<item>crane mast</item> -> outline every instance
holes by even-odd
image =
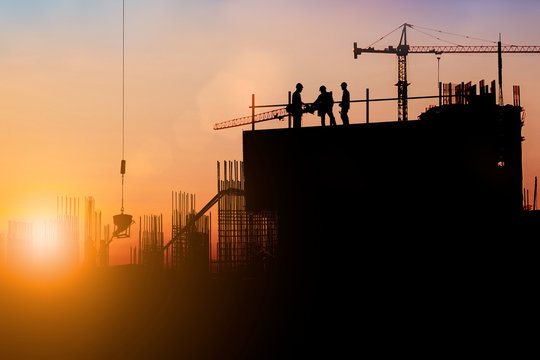
[[[396,85],[398,89],[398,121],[408,121],[408,100],[407,89],[409,84],[407,81],[407,55],[409,51],[409,46],[407,43],[406,30],[408,25],[404,23],[403,27],[400,42],[396,50],[396,53],[398,57],[398,81]]]

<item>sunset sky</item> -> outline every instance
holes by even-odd
[[[125,157],[127,164],[125,187],[125,209],[137,219],[140,215],[161,213],[169,220],[171,190],[196,193],[198,210],[216,194],[216,160],[242,160],[241,128],[213,131],[214,123],[249,115],[252,92],[258,104],[284,103],[297,82],[304,83],[303,101],[310,102],[317,98],[319,85],[325,85],[338,98],[341,93],[339,83],[347,81],[352,99],[364,99],[367,87],[372,98],[396,97],[397,60],[395,55],[363,54],[355,60],[352,53],[353,41],[365,48],[404,22],[497,42],[500,33],[504,44],[540,45],[540,2],[531,0],[401,1],[241,0],[125,0]],[[56,217],[56,196],[94,197],[106,224],[120,211],[120,162],[122,154],[122,0],[0,0],[0,233],[6,233],[8,220],[37,221]],[[503,54],[503,91],[506,103],[512,103],[512,85],[521,85],[521,103],[526,112],[523,145],[524,185],[532,190],[535,176],[540,175],[540,54]],[[497,54],[443,54],[440,61],[441,82],[489,82],[497,78]],[[409,96],[437,95],[437,60],[434,54],[413,54],[408,57]],[[396,121],[397,103],[384,102],[370,105],[371,121]],[[129,245],[135,245],[137,238],[117,240],[111,245],[111,264],[129,263]],[[410,45],[449,45],[411,29],[407,37]],[[409,118],[414,119],[434,101],[410,101]],[[461,45],[491,44],[441,33],[436,36]],[[350,114],[352,123],[364,122],[364,104],[353,104]],[[374,45],[378,49],[399,43],[399,31]],[[313,114],[305,118],[305,126],[316,126],[320,121]],[[259,128],[282,127],[286,124],[278,121],[261,124]],[[170,238],[170,228],[166,227],[165,239]]]

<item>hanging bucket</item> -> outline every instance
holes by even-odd
[[[115,215],[113,216],[113,220],[115,227],[114,231],[113,232],[113,237],[120,238],[125,238],[130,237],[130,227],[133,222],[132,220],[132,216],[127,214],[121,214]]]

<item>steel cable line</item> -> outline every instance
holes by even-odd
[[[447,40],[443,39],[431,34],[425,32],[415,28],[416,27],[411,26],[412,29],[425,35],[428,36],[432,37],[440,41],[444,42],[457,46],[463,46],[463,45]]]
[[[124,186],[125,164],[125,0],[122,0],[122,150],[121,173],[122,177],[121,204],[121,211],[123,214],[124,208]]]
[[[484,39],[455,33],[448,32],[436,29],[416,25],[408,24],[413,28],[419,28],[424,30],[436,32],[444,34],[449,35],[470,39],[497,44],[497,41],[489,40]],[[419,31],[418,29],[415,30]],[[509,44],[504,44],[507,45]]]
[[[401,25],[399,26],[393,30],[376,41],[369,45],[368,46],[368,47],[372,47],[372,46],[385,38],[393,33],[397,30],[401,28],[404,25]]]

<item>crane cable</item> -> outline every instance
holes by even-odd
[[[399,26],[393,30],[376,41],[369,45],[368,44],[368,48],[373,46],[375,44],[382,40],[393,33],[397,30],[401,28],[404,25],[401,25]]]
[[[421,32],[417,28],[423,29],[428,31],[437,32],[443,34],[459,37],[486,42],[496,44],[499,42],[497,41],[489,40],[471,36],[454,33],[444,31],[416,25],[409,24],[411,28],[417,31]],[[501,43],[502,45],[507,46],[516,46],[516,45],[505,43]],[[443,39],[437,38],[438,40],[445,41],[450,43],[451,42]],[[426,35],[428,35],[434,37],[434,35],[432,35],[422,32],[422,33]],[[464,46],[462,45],[457,45],[460,46]]]
[[[124,158],[125,150],[125,0],[122,0],[122,149],[121,172],[122,177],[121,204],[121,212],[123,215],[124,209],[124,178],[125,172],[126,162]]]
[[[412,28],[416,27],[417,28],[423,29],[429,31],[437,32],[443,34],[455,36],[470,39],[497,44],[497,41],[489,40],[484,39],[455,33],[448,32],[444,31],[416,25],[409,24]]]
[[[431,28],[427,27],[420,26],[407,23],[410,28],[415,30],[423,34],[434,38],[440,41],[445,42],[458,46],[464,46],[448,40],[446,40],[420,30],[421,29],[428,31],[459,37],[486,42],[497,44],[497,41],[489,40],[471,36],[459,34]],[[390,32],[368,46],[371,47],[375,44],[387,37],[396,31],[404,26],[406,24],[402,24]],[[502,44],[511,46],[513,45],[507,44]]]
[[[440,41],[444,42],[457,46],[463,47],[463,45],[447,40],[440,38],[436,36],[420,30],[416,28],[417,27],[411,25],[411,29],[412,29],[423,34],[434,38]]]

